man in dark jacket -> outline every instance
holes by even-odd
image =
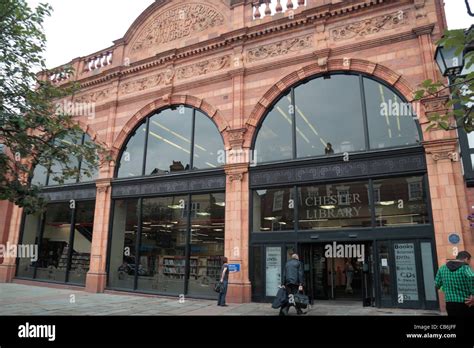
[[[446,309],[449,316],[473,316],[474,314],[473,300],[474,292],[474,274],[469,265],[472,256],[466,251],[462,251],[457,254],[456,260],[449,261],[444,265],[440,267],[436,276],[436,287],[445,293]]]
[[[293,254],[290,260],[286,263],[282,279],[283,280],[282,285],[286,288],[287,292],[290,297],[290,301],[285,305],[281,307],[280,311],[280,315],[287,315],[290,307],[295,304],[291,300],[292,296],[299,292],[303,290],[304,278],[304,273],[303,266],[299,260],[298,254]],[[302,310],[296,306],[295,306],[298,315],[304,314]]]

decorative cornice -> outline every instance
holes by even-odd
[[[426,25],[414,28],[412,30],[417,36],[426,35],[431,35],[435,27],[435,24],[429,24],[427,25]]]
[[[445,112],[449,109],[448,108],[447,104],[449,100],[449,95],[445,95],[443,96],[425,98],[420,101],[421,103],[424,107],[427,114],[432,113],[436,113],[434,112],[441,113]]]
[[[422,142],[423,147],[424,146],[426,153],[431,155],[432,159],[435,161],[445,160],[458,161],[459,159],[459,155],[457,151],[458,143],[457,139],[453,138],[451,139],[444,139],[429,141]]]
[[[236,148],[241,149],[243,145],[245,138],[245,133],[247,132],[247,128],[241,128],[239,129],[232,129],[227,131],[228,136],[229,140],[229,144],[230,144],[232,148]]]
[[[275,33],[282,31],[286,31],[290,28],[300,27],[320,20],[356,12],[361,11],[365,11],[374,6],[387,2],[387,0],[374,0],[372,1],[361,1],[353,3],[348,6],[342,6],[340,4],[320,6],[307,9],[295,15],[294,19],[290,20],[286,17],[250,27],[241,28],[230,32],[225,33],[217,37],[179,49],[173,49],[160,53],[155,56],[147,58],[135,63],[133,67],[119,66],[113,66],[105,69],[96,75],[78,79],[82,87],[87,87],[99,84],[107,81],[111,79],[164,64],[169,61],[199,55],[205,52],[209,52],[247,41],[251,39],[260,38],[264,35]],[[122,40],[117,40],[115,44],[117,46],[123,44]],[[132,35],[132,32],[127,32],[126,37]],[[71,81],[61,84],[67,86]],[[336,6],[338,9],[330,10]]]

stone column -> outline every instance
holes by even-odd
[[[7,245],[18,245],[19,241],[21,221],[23,212],[23,209],[18,207],[19,206],[14,206],[11,215],[11,219],[9,228],[8,233]],[[6,257],[0,267],[0,283],[12,282],[15,275],[16,269],[16,258],[12,257]]]
[[[12,211],[13,211],[14,204],[8,201],[0,201],[0,245],[6,245],[8,240],[10,224]],[[3,262],[3,257],[0,256],[0,264],[4,263]]]
[[[97,188],[95,212],[94,217],[93,236],[91,250],[90,268],[87,274],[86,283],[86,291],[96,293],[104,291],[106,284],[107,275],[106,272],[107,250],[108,237],[111,201],[111,188],[110,179],[99,179],[96,183]]]
[[[426,139],[423,143],[426,153],[428,176],[436,243],[438,266],[446,264],[446,260],[455,258],[457,252],[465,249],[470,240],[470,226],[467,218],[468,214],[466,191],[460,158],[458,151],[458,141],[455,131],[435,130],[426,132],[424,128],[424,135]],[[436,112],[442,114],[446,112],[447,97],[432,98],[423,101],[427,115]],[[460,238],[459,244],[454,245],[450,243],[448,237],[455,232]],[[443,293],[439,291],[441,309],[444,310],[445,306]]]
[[[239,273],[230,273],[227,301],[231,303],[247,303],[251,301],[251,284],[249,280],[249,167],[249,151],[242,148],[243,140],[246,129],[236,129],[227,131],[231,148],[227,157],[227,163],[225,167],[226,177],[225,242],[225,256],[229,258],[229,263],[241,264],[241,269]]]

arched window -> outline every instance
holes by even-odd
[[[419,144],[420,136],[415,116],[410,105],[398,94],[379,82],[359,74],[334,74],[329,76],[318,77],[292,88],[274,104],[262,123],[255,142],[258,163],[325,156],[336,154],[360,152],[385,148],[393,148]]]
[[[150,175],[158,175],[191,170],[219,168],[223,163],[219,163],[219,151],[224,149],[222,138],[217,128],[209,117],[198,110],[189,107],[181,106],[176,108],[165,109],[146,118],[136,129],[123,150],[119,164],[117,174],[117,178],[123,178]]]
[[[33,175],[31,183],[35,185],[48,186],[53,186],[61,184],[59,179],[62,179],[62,173],[64,166],[57,160],[53,160],[48,169],[42,165],[36,166]],[[98,168],[91,167],[87,162],[81,160],[81,158],[77,158],[71,155],[68,163],[69,167],[73,167],[78,169],[78,175],[64,180],[62,184],[73,184],[92,181],[96,180],[98,175]],[[91,143],[91,139],[89,135],[85,133],[76,137],[65,137],[65,139],[57,140],[55,141],[72,144],[83,145],[87,143]],[[93,175],[90,176],[85,175],[86,171]]]

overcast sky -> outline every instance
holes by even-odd
[[[46,61],[49,69],[69,62],[74,58],[87,55],[111,46],[113,41],[122,37],[134,21],[154,0],[27,0],[31,7],[41,2],[48,2],[54,9],[52,16],[46,20],[45,26],[47,41]],[[474,23],[474,18],[468,16],[465,5],[464,0],[445,0],[448,25],[451,29],[466,28]]]

